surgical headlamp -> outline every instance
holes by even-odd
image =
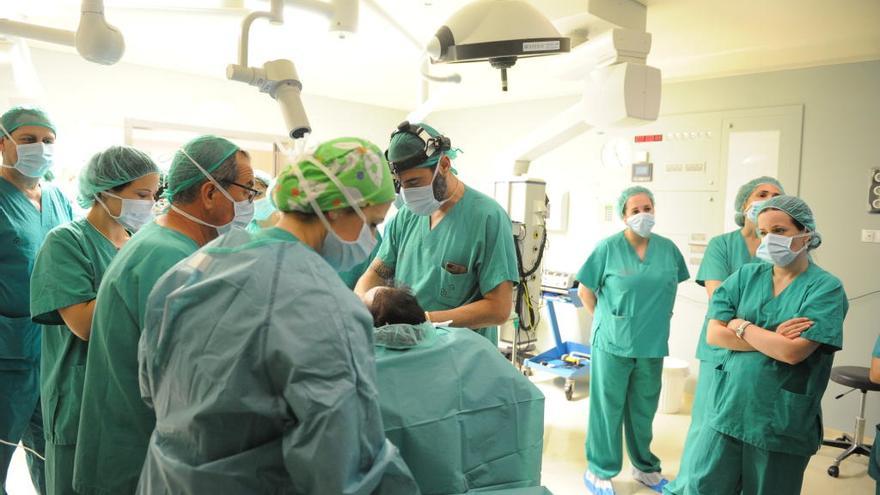
[[[424,143],[424,149],[413,155],[402,160],[392,161],[389,156],[388,150],[385,151],[385,156],[388,161],[392,171],[396,176],[401,172],[416,167],[424,163],[437,154],[451,149],[451,141],[448,137],[441,135],[431,136],[427,130],[420,126],[411,125],[409,121],[403,121],[391,135],[391,139],[400,134],[408,134],[415,137]]]

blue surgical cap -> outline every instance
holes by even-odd
[[[629,198],[637,194],[646,194],[650,199],[653,206],[655,202],[653,193],[648,189],[642,186],[632,186],[632,187],[625,189],[618,198],[617,207],[617,211],[621,219],[624,217],[626,203]]]
[[[17,129],[24,126],[41,126],[49,129],[57,135],[56,128],[44,110],[34,107],[16,106],[3,114],[0,120],[7,133],[11,134]]]
[[[207,179],[203,173],[192,163],[193,159],[208,173],[212,173],[227,159],[241,148],[224,138],[212,135],[203,135],[192,140],[183,146],[183,151],[177,151],[170,167],[167,180],[167,188],[164,196],[173,204],[175,195]]]
[[[783,195],[772,198],[762,205],[758,213],[758,215],[769,209],[774,209],[782,211],[801,224],[813,235],[810,240],[809,249],[811,250],[820,246],[822,241],[821,235],[816,229],[815,219],[809,206],[801,199],[797,197]]]
[[[425,151],[425,142],[418,137],[412,134],[404,132],[400,132],[393,135],[390,142],[387,154],[388,162],[398,162],[414,156]],[[443,156],[447,156],[451,160],[455,160],[461,150],[454,148],[438,153],[436,153],[423,163],[411,168],[426,168],[435,167]],[[414,127],[421,127],[432,137],[437,137],[442,134],[426,123],[415,123]]]
[[[94,154],[79,176],[79,194],[77,200],[81,208],[90,208],[94,203],[94,198],[96,194],[112,189],[153,173],[160,173],[159,168],[149,156],[135,148],[124,146],[113,146],[105,150]]]
[[[775,177],[763,176],[754,179],[742,185],[739,189],[736,196],[734,205],[735,209],[735,222],[740,226],[745,226],[745,215],[743,211],[745,203],[756,188],[762,184],[771,184],[777,187],[782,194],[786,194],[782,185]]]

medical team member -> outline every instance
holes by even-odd
[[[46,443],[46,482],[49,495],[73,494],[74,458],[88,345],[97,292],[106,269],[118,251],[140,227],[152,220],[152,209],[159,182],[159,168],[147,155],[133,148],[114,146],[94,155],[80,174],[78,203],[81,207],[89,210],[86,217],[53,229],[47,236],[37,257],[32,274],[30,305],[33,321],[43,325],[42,346],[41,392]]]
[[[44,111],[35,108],[15,107],[4,113],[0,119],[0,151],[2,158],[0,169],[0,440],[16,445],[20,440],[24,446],[42,455],[44,451],[43,420],[41,414],[39,376],[41,338],[39,326],[31,322],[30,301],[30,278],[34,261],[47,233],[54,228],[72,220],[73,215],[70,204],[60,190],[40,180],[52,169],[56,128]],[[39,493],[45,493],[44,462],[29,452],[27,458],[32,481]],[[0,447],[0,494],[4,493],[7,472],[15,447],[3,443]]]
[[[876,481],[876,495],[880,495],[880,447],[874,448],[872,446],[869,462],[869,476]],[[880,384],[880,336],[879,334],[873,350],[869,377],[872,382]],[[877,440],[880,439],[880,424],[877,424],[874,445],[877,445]]]
[[[137,364],[137,345],[144,321],[147,297],[154,284],[172,266],[218,236],[218,228],[224,230],[235,224],[244,229],[253,214],[253,173],[248,155],[234,144],[220,137],[202,136],[189,142],[175,154],[169,173],[166,195],[170,202],[170,211],[140,229],[110,263],[98,292],[90,338],[75,459],[74,488],[80,494],[131,494],[135,491],[155,421],[154,413],[140,399]]]
[[[713,403],[711,416],[695,441],[694,454],[700,458],[682,493],[722,495],[738,493],[783,495],[800,493],[805,469],[811,456],[817,451],[822,439],[821,400],[829,379],[834,353],[842,347],[842,326],[849,306],[841,281],[812,262],[808,252],[822,244],[812,212],[803,200],[789,196],[779,196],[764,203],[758,213],[758,228],[762,239],[756,255],[769,263],[747,263],[726,280],[714,293],[709,310],[708,344],[732,350],[716,368],[710,393]]]
[[[651,452],[652,426],[660,394],[663,357],[667,355],[670,323],[678,284],[690,277],[682,254],[671,240],[653,233],[655,204],[652,192],[640,185],[622,191],[616,209],[628,228],[599,242],[578,273],[579,295],[585,307],[593,314],[589,420],[586,453],[589,465],[583,479],[591,493],[606,495],[615,493],[610,480],[620,472],[622,464],[621,428],[623,428],[635,479],[660,493],[667,480],[661,476],[660,460]]]
[[[273,181],[271,177],[265,172],[254,169],[254,189],[258,192],[254,199],[254,214],[253,218],[247,227],[248,231],[254,233],[258,232],[262,229],[272,227],[278,220],[280,215],[269,197],[268,191],[272,185]]]
[[[774,178],[765,176],[753,179],[740,187],[735,198],[735,221],[741,228],[712,238],[707,247],[696,278],[698,284],[704,286],[710,300],[717,287],[744,264],[761,261],[755,256],[760,240],[756,231],[757,212],[761,205],[771,198],[784,194],[783,186]],[[708,320],[704,320],[696,350],[696,356],[700,363],[699,375],[693,401],[690,426],[687,435],[686,446],[696,445],[691,439],[698,436],[710,407],[709,388],[712,382],[714,367],[722,362],[726,349],[710,346],[706,342]],[[679,494],[687,484],[687,480],[694,467],[693,463],[702,461],[686,448],[683,454],[678,476],[665,487],[665,493]]]
[[[299,158],[279,176],[273,198],[284,216],[276,227],[253,234],[236,230],[212,243],[169,271],[150,294],[140,352],[141,388],[144,399],[154,407],[157,419],[137,493],[145,495],[182,494],[419,494],[419,490],[396,447],[385,438],[379,404],[372,344],[372,318],[362,303],[335,274],[342,268],[366,258],[375,243],[375,226],[382,222],[394,197],[393,181],[379,149],[371,143],[357,138],[339,138],[320,145],[313,154]]]
[[[452,149],[450,140],[426,124],[411,125],[404,121],[393,134],[386,155],[401,189],[405,205],[386,226],[384,238],[378,253],[370,268],[358,282],[355,291],[361,296],[375,286],[401,282],[412,289],[432,322],[452,321],[451,326],[476,330],[497,345],[498,341],[497,326],[507,321],[511,312],[513,297],[513,284],[519,280],[515,250],[510,219],[498,203],[491,198],[468,187],[451,172],[451,160],[455,158],[457,150]]]

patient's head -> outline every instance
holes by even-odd
[[[374,319],[374,326],[378,327],[390,324],[404,324],[417,325],[426,322],[424,309],[419,304],[416,298],[411,291],[405,288],[385,287],[376,287],[365,293],[364,300]]]

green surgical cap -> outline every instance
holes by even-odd
[[[778,180],[772,177],[767,176],[763,176],[754,179],[746,183],[739,188],[735,200],[735,222],[740,226],[745,226],[745,216],[743,209],[747,200],[757,187],[763,184],[771,184],[777,187],[783,195],[785,193],[784,188]]]
[[[761,206],[758,215],[769,209],[776,209],[784,212],[801,224],[813,235],[810,240],[809,250],[812,250],[820,246],[822,241],[821,235],[817,230],[814,216],[809,206],[801,199],[797,197],[782,195],[770,199]]]
[[[160,172],[159,168],[149,156],[135,148],[124,146],[114,146],[93,155],[79,176],[79,194],[77,201],[82,208],[90,208],[94,203],[94,198],[97,194],[130,182],[146,175]]]
[[[47,128],[57,134],[55,126],[43,110],[35,107],[28,107],[18,106],[9,110],[0,117],[0,121],[2,125],[10,135],[17,129],[24,126],[39,126]]]
[[[388,153],[388,159],[393,162],[401,161],[425,151],[425,143],[418,137],[412,134],[403,132],[400,132],[393,135],[389,144]],[[431,156],[428,160],[423,163],[411,168],[425,168],[434,167],[438,164],[441,157],[446,155],[451,160],[456,159],[460,150],[455,148]],[[442,135],[438,131],[429,125],[424,123],[415,123],[414,127],[421,127],[432,137],[436,137]]]
[[[387,203],[394,200],[395,192],[390,169],[379,148],[371,142],[357,138],[346,137],[332,140],[322,144],[312,153],[298,159],[297,163],[291,164],[278,176],[276,184],[272,191],[272,200],[280,211],[287,212],[294,211],[306,213],[314,213],[314,209],[309,199],[313,200],[323,212],[352,206],[337,184],[314,162],[318,162],[337,178],[358,207]],[[301,181],[294,168],[298,166],[305,180]]]
[[[652,205],[656,202],[652,192],[648,189],[642,186],[632,186],[632,187],[625,189],[618,198],[617,207],[617,211],[620,217],[623,218],[625,211],[626,203],[630,197],[639,194],[645,194],[650,198]]]
[[[433,340],[436,336],[436,330],[430,322],[426,322],[417,325],[403,324],[390,324],[374,328],[374,341],[375,345],[381,346],[391,349],[396,349],[401,350],[415,347],[425,342]]]
[[[179,193],[207,179],[204,174],[200,171],[186,155],[187,154],[209,173],[213,172],[226,160],[241,148],[224,138],[212,135],[203,135],[185,144],[182,151],[178,150],[175,155],[169,170],[165,195],[169,202],[174,203],[174,196]]]

